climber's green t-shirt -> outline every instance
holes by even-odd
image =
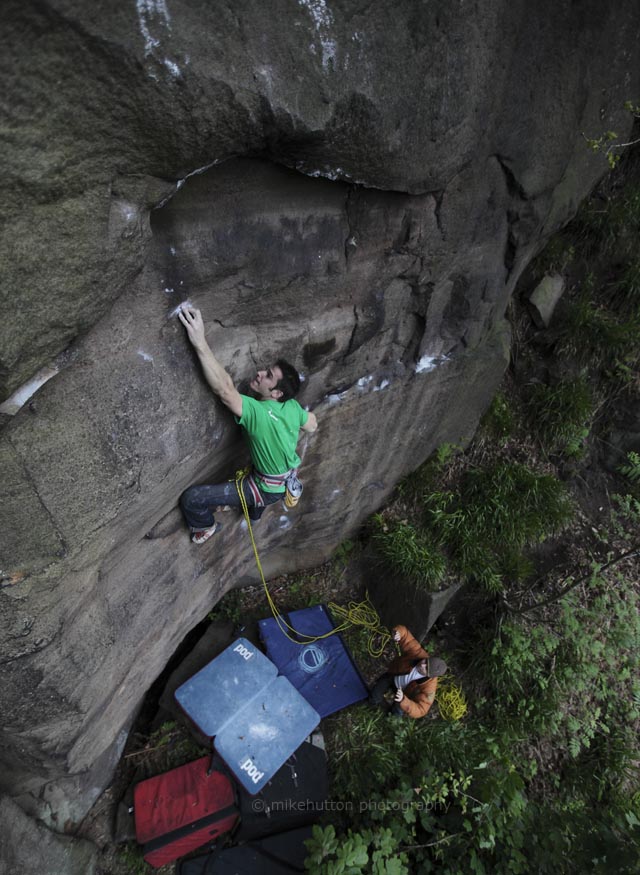
[[[295,399],[290,399],[283,403],[272,399],[260,401],[242,394],[242,416],[235,419],[246,431],[252,462],[256,469],[263,474],[282,474],[293,468],[297,468],[301,461],[296,451],[300,428],[307,423],[308,414]],[[277,486],[268,486],[261,483],[260,488],[267,492],[281,492],[285,490],[284,484]]]

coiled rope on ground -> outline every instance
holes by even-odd
[[[467,714],[468,708],[465,696],[460,686],[455,683],[450,675],[446,675],[439,683],[437,689],[436,700],[438,704],[440,714],[445,720],[454,721],[460,720]]]

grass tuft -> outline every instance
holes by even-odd
[[[433,540],[408,522],[386,523],[379,517],[378,522],[379,527],[373,538],[377,550],[387,563],[410,582],[430,590],[437,590],[446,570],[446,560]]]
[[[581,455],[584,440],[588,434],[594,407],[592,395],[585,375],[574,379],[561,380],[553,386],[534,384],[529,391],[528,416],[531,429],[546,450],[552,452],[563,452],[567,455],[575,457]]]

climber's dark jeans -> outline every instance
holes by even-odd
[[[377,679],[370,691],[369,696],[369,702],[374,705],[386,705],[384,696],[387,691],[396,689],[394,676],[390,674],[384,674]],[[388,711],[391,715],[401,717],[404,713],[398,703],[394,703],[389,707]]]
[[[234,481],[212,485],[198,485],[188,488],[182,495],[180,499],[180,505],[187,524],[193,530],[199,530],[213,526],[215,521],[214,512],[218,507],[228,506],[237,507],[241,506],[240,498]],[[246,480],[243,483],[243,490],[247,503],[250,519],[255,521],[259,520],[265,508],[255,506],[254,496]],[[263,501],[267,506],[283,499],[284,493],[270,493],[260,490]]]

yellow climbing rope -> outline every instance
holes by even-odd
[[[271,595],[266,582],[252,528],[246,499],[243,488],[243,481],[249,472],[247,468],[236,472],[235,483],[248,529],[256,563],[264,589],[267,601],[278,626],[283,634],[294,643],[305,645],[344,631],[353,625],[360,625],[370,630],[368,649],[370,656],[378,657],[382,654],[391,636],[388,630],[380,624],[379,617],[368,596],[364,602],[359,603],[351,602],[346,608],[331,602],[328,606],[336,618],[340,617],[342,621],[338,626],[329,632],[318,636],[313,636],[298,632],[280,613]],[[376,638],[380,638],[376,646]]]
[[[345,607],[332,602],[328,606],[334,616],[343,619],[341,623],[330,632],[317,636],[312,636],[299,632],[286,621],[279,611],[269,591],[262,567],[250,520],[247,503],[242,486],[249,469],[241,469],[236,474],[235,483],[248,529],[256,563],[271,612],[282,633],[293,643],[305,645],[344,631],[351,626],[359,625],[369,630],[368,653],[376,659],[381,656],[392,637],[390,631],[380,624],[379,617],[367,594],[365,601],[358,603],[352,601]],[[451,676],[447,675],[440,682],[437,691],[437,700],[441,716],[447,720],[460,720],[466,715],[468,708],[464,694],[460,686],[454,683]],[[291,632],[297,637],[292,637]]]
[[[345,607],[332,602],[328,606],[334,616],[343,618],[343,622],[339,629],[345,629],[352,625],[359,625],[369,630],[368,652],[371,657],[378,658],[382,655],[388,643],[392,636],[388,630],[380,624],[379,616],[371,603],[367,592],[365,601],[358,603],[352,601]]]
[[[456,721],[461,719],[466,715],[468,708],[465,696],[460,686],[454,683],[452,677],[448,675],[438,684],[436,699],[438,704],[440,715],[446,720]]]

